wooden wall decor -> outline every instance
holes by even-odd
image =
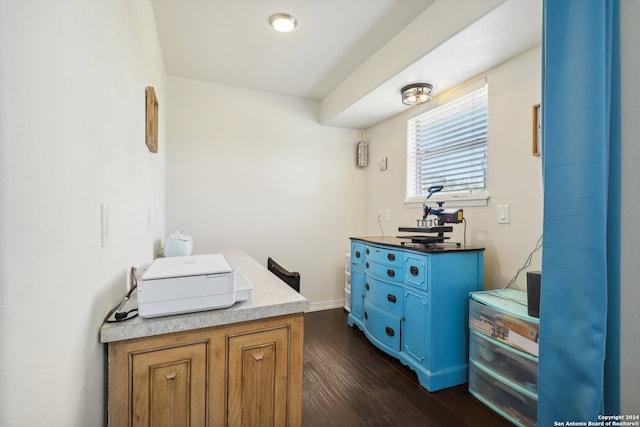
[[[150,152],[154,153],[158,153],[158,112],[159,104],[153,87],[149,86],[146,89],[146,144]]]
[[[532,126],[533,130],[532,141],[532,154],[535,156],[541,156],[542,144],[541,119],[541,104],[535,104],[532,108]]]

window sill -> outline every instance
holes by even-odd
[[[445,203],[445,208],[464,207],[484,207],[488,206],[488,201],[490,197],[488,193],[482,193],[480,194],[469,195],[467,194],[463,195],[459,194],[457,195],[453,194],[449,195],[434,195],[426,202],[431,205],[441,201]],[[405,208],[422,208],[425,198],[421,197],[420,198],[412,197],[404,201]]]

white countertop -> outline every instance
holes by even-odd
[[[309,302],[303,297],[243,251],[239,249],[226,249],[215,252],[224,255],[236,272],[242,273],[254,285],[254,296],[248,300],[239,302],[228,308],[215,310],[145,319],[138,316],[132,319],[115,323],[104,323],[100,330],[100,341],[104,343],[151,336],[235,323],[302,312],[309,308]]]

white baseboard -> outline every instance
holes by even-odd
[[[339,299],[339,300],[311,303],[309,308],[306,312],[320,311],[330,309],[340,308],[344,307],[344,299]]]

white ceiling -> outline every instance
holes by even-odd
[[[324,105],[322,123],[337,126],[363,128],[403,111],[398,90],[404,85],[420,81],[432,83],[436,94],[539,44],[542,18],[541,0],[203,0],[152,0],[166,70],[169,75],[321,101]],[[281,12],[290,13],[298,19],[298,28],[286,34],[275,32],[268,24],[269,15]],[[443,25],[451,20],[451,30]]]

